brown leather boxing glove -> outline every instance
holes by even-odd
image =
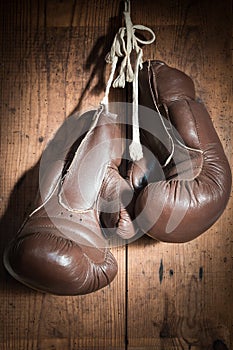
[[[51,142],[45,151],[41,161],[40,192],[35,209],[29,216],[16,236],[5,250],[4,260],[5,266],[11,275],[24,284],[38,290],[60,295],[78,295],[93,292],[108,285],[114,278],[117,272],[117,263],[109,249],[107,240],[101,227],[100,214],[104,212],[107,223],[113,225],[107,228],[114,231],[110,234],[130,239],[134,234],[134,227],[125,208],[126,202],[131,200],[132,190],[118,172],[118,168],[121,162],[122,150],[121,129],[117,123],[117,115],[107,114],[101,111],[95,114],[89,130],[84,133],[81,129],[87,124],[86,119],[93,119],[93,113],[76,119],[68,131],[68,135],[61,134],[56,142]],[[71,148],[68,139],[73,137]]]
[[[141,140],[144,145],[144,158],[132,165],[129,171],[129,178],[132,185],[139,193],[135,207],[135,214],[139,226],[145,233],[158,240],[168,242],[183,242],[190,241],[204,232],[218,219],[223,212],[229,199],[231,187],[231,171],[222,146],[212,123],[210,117],[203,104],[195,99],[195,93],[193,81],[184,73],[168,66],[164,62],[158,61],[144,62],[143,68],[139,74],[140,103],[143,107],[140,112]],[[142,126],[149,117],[149,127]]]

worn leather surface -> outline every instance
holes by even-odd
[[[145,233],[158,240],[168,242],[184,242],[192,240],[207,230],[222,214],[227,204],[231,188],[231,173],[229,164],[220,141],[208,113],[203,104],[195,99],[195,91],[192,79],[182,72],[159,61],[145,62],[139,76],[140,104],[148,108],[153,112],[150,116],[150,122],[156,124],[156,128],[160,127],[158,118],[157,108],[164,117],[174,144],[174,153],[168,164],[164,166],[172,150],[171,141],[166,133],[162,136],[162,141],[147,130],[141,130],[141,141],[151,152],[155,157],[147,158],[147,155],[140,161],[133,164],[129,171],[129,178],[132,185],[140,193],[137,199],[135,207],[135,214],[139,226]],[[141,109],[140,124],[142,125],[147,113],[145,109]],[[140,171],[144,166],[144,164],[148,164],[144,172]]]
[[[118,171],[123,151],[122,147],[121,132],[115,115],[102,112],[91,132],[86,132],[83,138],[80,128],[86,123],[78,120],[74,130],[69,130],[69,134],[73,133],[73,139],[76,132],[80,135],[69,150],[63,145],[59,147],[59,142],[51,146],[52,150],[46,150],[40,178],[40,194],[35,204],[36,209],[30,214],[17,235],[6,249],[4,257],[5,266],[11,275],[21,282],[35,289],[60,295],[78,295],[93,292],[108,285],[114,278],[117,272],[117,262],[108,247],[108,242],[101,227],[102,223],[100,218],[104,213],[105,227],[114,231],[112,233],[125,239],[133,236],[135,232],[124,202],[132,197],[132,190],[128,184],[121,176]],[[64,144],[64,134],[61,138]]]
[[[113,280],[117,272],[117,262],[108,247],[108,238],[118,236],[125,240],[135,236],[135,224],[130,220],[129,210],[141,230],[157,240],[169,242],[183,242],[190,241],[204,232],[216,221],[225,209],[231,191],[231,171],[221,143],[214,128],[209,115],[202,103],[196,100],[193,81],[184,73],[159,61],[145,62],[139,76],[140,105],[147,107],[140,110],[141,139],[143,146],[144,157],[140,161],[132,163],[128,170],[127,181],[118,172],[122,159],[122,132],[115,115],[101,113],[90,132],[80,133],[84,123],[81,118],[77,136],[75,128],[72,133],[72,147],[52,147],[53,158],[45,154],[40,181],[40,192],[35,204],[35,210],[29,215],[16,236],[5,250],[4,263],[10,274],[21,282],[35,289],[60,295],[77,295],[90,293],[106,286]],[[149,128],[143,128],[146,117],[150,119]],[[166,118],[161,122],[158,112]]]

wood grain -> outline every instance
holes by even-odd
[[[74,350],[78,349],[87,350],[150,350],[230,350],[233,346],[233,301],[232,296],[233,282],[232,197],[223,215],[214,226],[198,239],[186,244],[171,244],[157,243],[146,236],[126,247],[113,248],[113,252],[119,264],[119,273],[111,286],[92,294],[79,297],[58,297],[33,291],[18,283],[5,272],[1,261],[0,272],[0,350],[7,350]],[[105,68],[104,58],[110,47],[113,37],[122,23],[123,1],[91,0],[87,1],[75,0],[19,0],[0,1],[1,30],[0,35],[1,61],[0,118],[0,146],[1,152],[0,175],[0,204],[2,216],[0,226],[0,247],[1,257],[5,245],[16,232],[33,202],[36,191],[40,156],[46,144],[69,116],[97,106],[103,95],[106,78],[109,68]],[[157,36],[157,43],[144,47],[144,59],[161,59],[187,73],[194,79],[198,95],[206,105],[231,164],[233,164],[232,143],[232,82],[231,41],[232,1],[190,0],[160,0],[153,2],[149,0],[132,0],[132,22],[152,27]],[[125,100],[126,92],[113,91],[110,100]]]

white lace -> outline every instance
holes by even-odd
[[[130,155],[133,161],[140,160],[143,156],[142,147],[140,141],[138,109],[138,73],[142,66],[142,62],[143,52],[137,43],[146,44],[150,44],[154,42],[155,38],[154,32],[149,28],[142,25],[133,25],[130,15],[130,1],[128,0],[125,3],[124,20],[125,18],[125,27],[121,27],[115,36],[111,49],[106,58],[106,62],[111,64],[111,72],[107,83],[104,97],[101,103],[105,106],[107,112],[108,110],[108,99],[111,86],[115,88],[125,88],[125,82],[132,83],[133,88],[132,105],[133,105],[132,116],[133,133],[132,142],[129,147]],[[152,38],[146,41],[139,39],[135,34],[135,30],[142,30],[150,32],[152,34]],[[119,74],[114,81],[114,77],[119,57],[123,57],[121,64]],[[136,54],[136,60],[134,70],[131,61],[131,54],[134,50]]]

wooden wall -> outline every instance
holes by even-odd
[[[113,248],[113,252],[119,264],[119,274],[110,286],[91,295],[75,297],[59,297],[40,293],[29,289],[18,283],[6,273],[1,262],[0,289],[0,350],[63,350],[70,349],[143,350],[206,349],[217,350],[233,348],[233,291],[232,198],[223,215],[214,226],[199,238],[187,244],[174,244],[156,243],[145,236],[128,247]],[[2,216],[1,223],[1,256],[4,245],[15,234],[32,202],[37,188],[38,161],[46,144],[66,118],[77,108],[81,110],[96,107],[103,95],[105,76],[104,59],[115,33],[122,24],[121,20],[122,0],[18,0],[1,1],[0,15],[2,24],[1,37],[1,122],[0,203]],[[144,48],[144,58],[161,59],[191,75],[195,82],[198,94],[206,104],[225,149],[227,155],[232,164],[232,113],[231,76],[232,72],[230,44],[231,32],[231,0],[142,0],[132,0],[132,21],[149,26],[157,33],[157,44]],[[111,96],[124,99],[125,93],[121,91]]]

